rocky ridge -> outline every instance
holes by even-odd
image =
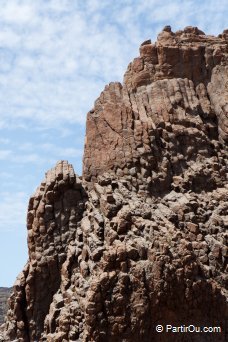
[[[82,178],[76,175],[71,165],[64,161],[58,162],[55,168],[48,172],[45,179],[30,200],[27,215],[29,259],[23,271],[16,280],[2,334],[2,341],[135,341],[167,341],[167,333],[156,333],[155,326],[159,324],[210,326],[221,326],[222,332],[216,335],[216,341],[226,341],[225,330],[228,316],[227,295],[227,238],[228,186],[227,182],[228,98],[228,29],[217,37],[206,35],[197,28],[189,27],[175,33],[167,25],[159,35],[155,45],[148,40],[140,46],[140,55],[129,66],[125,74],[123,83],[109,83],[96,101],[93,109],[88,113]],[[215,334],[168,334],[169,341],[191,341],[194,335],[194,341],[215,341]]]

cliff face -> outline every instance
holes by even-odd
[[[198,154],[208,158],[212,156],[214,149],[211,145],[211,140],[218,140],[227,141],[228,132],[227,119],[227,81],[228,77],[227,60],[227,35],[226,31],[218,38],[205,35],[196,28],[187,28],[174,34],[168,26],[158,37],[157,43],[153,44],[149,41],[144,42],[140,48],[140,57],[134,59],[124,76],[124,84],[112,83],[107,86],[95,103],[94,109],[88,113],[87,122],[87,138],[84,157],[84,175],[87,180],[96,179],[97,175],[112,170],[119,176],[128,175],[131,167],[135,167],[139,178],[142,174],[142,168],[146,171],[146,176],[151,177],[152,170],[157,174],[152,177],[152,192],[170,190],[173,176],[183,173],[183,168],[187,170],[191,161],[195,161]],[[184,156],[182,162],[177,160],[178,154]],[[143,173],[143,182],[145,186],[147,182]]]
[[[192,341],[193,334],[178,334],[156,333],[155,326],[159,324],[210,326],[221,326],[222,332],[216,335],[216,341],[225,341],[225,327],[227,316],[227,236],[228,186],[226,180],[226,173],[228,129],[228,64],[228,30],[216,37],[206,35],[196,28],[188,27],[173,34],[170,27],[165,27],[154,45],[148,40],[140,46],[140,57],[133,60],[125,74],[123,84],[113,83],[106,86],[87,117],[87,126],[82,179],[74,174],[73,167],[66,162],[59,162],[54,169],[46,173],[46,178],[30,201],[28,211],[28,235],[29,261],[16,281],[4,327],[4,341],[151,341]],[[215,334],[194,334],[194,341],[215,341]]]

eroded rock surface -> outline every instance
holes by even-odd
[[[182,168],[187,169],[190,161],[194,162],[198,155],[207,158],[214,156],[214,150],[213,141],[227,141],[228,133],[227,120],[228,104],[227,85],[228,80],[227,51],[228,31],[217,37],[207,36],[197,29],[189,27],[175,34],[167,28],[158,36],[158,40],[154,45],[148,40],[140,46],[140,57],[134,59],[124,76],[124,83],[109,83],[96,101],[94,108],[87,116],[87,139],[84,157],[84,175],[87,180],[96,179],[97,175],[111,169],[118,175],[129,174],[129,169],[136,166],[136,174],[142,175],[142,169],[151,178],[151,171],[155,171],[151,181],[157,185],[162,183],[162,192],[166,187],[169,191],[172,176],[183,172]],[[184,155],[182,162],[177,160],[178,156]]]
[[[175,33],[167,26],[158,37],[156,44],[146,41],[140,46],[140,56],[130,63],[122,84],[114,82],[107,86],[95,103],[94,109],[88,112],[83,175],[82,179],[74,174],[73,167],[66,162],[59,162],[54,169],[47,173],[46,178],[30,201],[28,211],[28,233],[29,261],[16,281],[4,327],[4,341],[120,341],[131,342],[146,341],[216,341],[226,341],[225,330],[228,317],[227,294],[228,279],[227,270],[228,185],[227,181],[228,93],[227,30],[217,37],[207,36],[197,28],[189,27]],[[220,326],[223,332],[215,334],[175,334],[157,333],[154,327],[158,324],[209,326]]]

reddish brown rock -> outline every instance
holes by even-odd
[[[227,223],[228,202],[227,165],[227,30],[217,37],[207,36],[197,28],[189,27],[175,33],[166,25],[155,44],[145,41],[140,48],[140,55],[129,66],[122,83],[109,83],[96,101],[94,108],[88,113],[84,159],[83,180],[79,178],[67,162],[59,162],[54,169],[48,172],[45,180],[30,201],[28,211],[28,233],[29,261],[15,283],[14,291],[9,301],[9,308],[3,330],[3,341],[107,341],[111,342],[168,341],[224,341],[228,310],[227,303]],[[180,334],[157,333],[155,328],[157,324],[208,326],[221,326],[221,333],[207,334],[188,333]]]
[[[228,70],[227,61],[228,51],[227,44],[228,36],[226,31],[218,37],[208,36],[196,28],[189,27],[174,34],[168,27],[158,37],[158,41],[154,44],[149,41],[144,42],[140,48],[140,56],[130,63],[124,77],[124,83],[111,83],[104,90],[96,102],[94,108],[87,116],[87,128],[84,161],[84,175],[87,180],[95,179],[98,175],[111,170],[117,173],[121,174],[135,166],[138,174],[150,177],[153,185],[158,184],[158,188],[169,189],[172,182],[172,177],[178,175],[182,168],[188,169],[190,163],[195,161],[198,154],[210,159],[214,154],[213,140],[227,141],[227,94]],[[205,178],[214,182],[215,176],[208,174]],[[158,173],[159,169],[160,175],[155,176],[151,171]]]

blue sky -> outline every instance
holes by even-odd
[[[93,103],[108,82],[115,81],[122,81],[124,71],[131,60],[138,55],[138,49],[141,42],[150,38],[155,41],[157,35],[165,25],[171,25],[174,31],[189,25],[197,26],[208,34],[218,35],[226,28],[228,15],[227,0],[214,1],[144,0],[127,0],[123,1],[93,0],[1,0],[0,23],[0,173],[1,180],[0,197],[0,286],[12,286],[17,275],[27,260],[26,225],[26,214],[28,199],[42,180],[46,171],[61,159],[67,160],[73,164],[76,172],[81,175],[86,113],[93,107]]]

